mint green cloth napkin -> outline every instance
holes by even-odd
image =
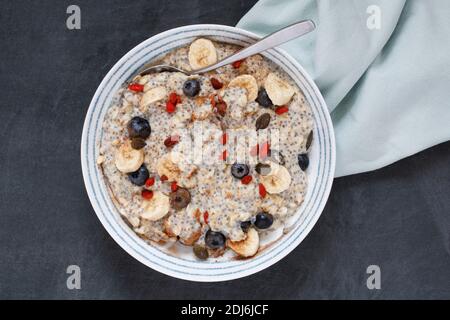
[[[264,35],[297,21],[310,18],[314,20],[318,28],[313,33],[281,46],[302,64],[318,85],[327,103],[333,119],[337,143],[337,158],[336,177],[373,170],[384,166],[434,145],[450,139],[450,1],[446,0],[316,0],[261,0],[238,22],[238,27]],[[377,17],[380,17],[380,29],[375,29]]]

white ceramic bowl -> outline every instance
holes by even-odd
[[[332,123],[325,103],[318,89],[310,77],[294,59],[283,50],[273,49],[262,54],[277,64],[294,79],[305,95],[313,111],[315,124],[313,144],[310,153],[310,166],[308,170],[308,188],[306,198],[297,213],[290,221],[291,226],[288,232],[253,258],[245,260],[232,259],[231,255],[226,255],[217,261],[199,261],[195,259],[191,249],[180,245],[175,249],[157,245],[149,245],[141,239],[124,223],[110,198],[103,178],[96,164],[96,158],[98,154],[98,143],[102,133],[101,126],[105,113],[110,105],[113,97],[121,85],[134,73],[146,63],[178,47],[189,43],[198,37],[206,37],[220,41],[245,46],[259,39],[257,35],[237,28],[219,25],[191,25],[170,30],[154,36],[138,45],[117,62],[104,78],[94,96],[87,113],[84,125],[81,144],[81,158],[83,175],[88,195],[95,211],[102,224],[117,243],[132,256],[144,264],[167,275],[187,280],[209,282],[229,280],[251,275],[270,266],[280,260],[297,247],[310,231],[318,219],[326,203],[332,184],[335,166],[335,144]]]

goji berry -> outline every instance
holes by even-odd
[[[173,92],[169,94],[169,98],[168,101],[175,105],[178,103],[179,96],[174,92]]]
[[[252,180],[252,176],[248,175],[246,176],[245,176],[241,179],[241,183],[245,185],[249,184]]]
[[[255,146],[251,148],[250,153],[251,156],[257,156],[259,152],[259,144],[255,145]]]
[[[219,80],[215,78],[211,78],[210,81],[213,88],[217,90],[222,88],[223,87],[223,83],[219,81]]]
[[[144,199],[149,200],[153,197],[153,191],[144,189],[145,190],[142,190],[141,194]]]
[[[153,186],[155,182],[155,178],[153,177],[151,177],[147,179],[145,183],[145,185],[147,188]]]
[[[262,159],[266,158],[269,155],[270,151],[270,145],[268,142],[264,142],[259,149],[259,157]]]
[[[216,103],[216,107],[217,113],[223,117],[224,116],[225,116],[227,109],[227,104],[223,101]]]
[[[279,115],[281,115],[289,111],[288,107],[286,106],[279,106],[281,107],[277,107],[275,110],[275,113]]]
[[[176,106],[175,104],[169,101],[167,101],[166,106],[166,110],[168,113],[172,113],[175,112]]]
[[[259,193],[261,197],[261,198],[265,198],[265,197],[267,193],[265,186],[261,183],[259,183]]]
[[[239,69],[244,60],[244,59],[240,60],[239,60],[232,63],[233,68],[238,69]]]
[[[222,135],[221,142],[224,146],[227,142],[227,134],[225,133]]]
[[[173,136],[171,136],[165,139],[164,144],[167,148],[173,147],[175,145],[179,142],[179,136],[175,135]]]
[[[133,84],[129,84],[128,89],[131,91],[139,92],[143,92],[144,89],[144,85],[139,84],[135,83],[131,83]]]
[[[228,151],[224,150],[221,155],[219,159],[225,161],[226,161],[227,157],[227,152]]]

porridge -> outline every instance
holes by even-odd
[[[103,174],[112,199],[126,223],[142,238],[151,243],[176,241],[184,245],[193,247],[193,253],[199,259],[221,256],[228,248],[241,257],[253,257],[260,249],[260,238],[266,233],[283,227],[286,220],[296,212],[302,203],[307,189],[306,171],[309,164],[308,151],[312,141],[313,118],[311,110],[303,94],[288,75],[270,61],[260,55],[256,55],[201,75],[191,76],[175,72],[160,72],[136,77],[128,84],[124,84],[118,92],[104,119],[97,163]],[[160,62],[188,70],[197,69],[211,64],[239,50],[238,46],[198,38],[188,46],[176,49],[164,56]]]

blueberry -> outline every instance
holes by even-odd
[[[219,249],[224,247],[226,240],[225,236],[222,233],[209,230],[206,233],[205,238],[205,242],[208,247],[212,249]]]
[[[273,104],[267,93],[265,89],[260,89],[256,100],[262,107],[269,108],[273,106]]]
[[[250,221],[242,221],[240,225],[242,230],[245,232],[247,232],[251,226],[252,224],[252,222]]]
[[[273,216],[270,214],[266,212],[261,212],[256,215],[256,216],[254,224],[258,229],[266,229],[270,227],[273,223]]]
[[[235,178],[240,179],[241,179],[249,174],[249,168],[247,165],[243,164],[234,163],[231,167],[231,173]]]
[[[146,119],[139,117],[133,117],[128,123],[127,127],[129,136],[130,138],[134,138],[138,137],[144,139],[148,138],[151,133],[151,128],[149,123]]]
[[[143,186],[148,178],[149,178],[149,174],[148,170],[144,164],[136,171],[128,174],[128,176],[132,184],[139,186]]]
[[[197,95],[200,91],[200,82],[197,80],[195,79],[191,79],[184,82],[183,87],[183,92],[186,96],[191,97],[193,97]]]
[[[298,163],[301,169],[304,171],[308,168],[309,164],[309,158],[307,154],[298,154]]]

